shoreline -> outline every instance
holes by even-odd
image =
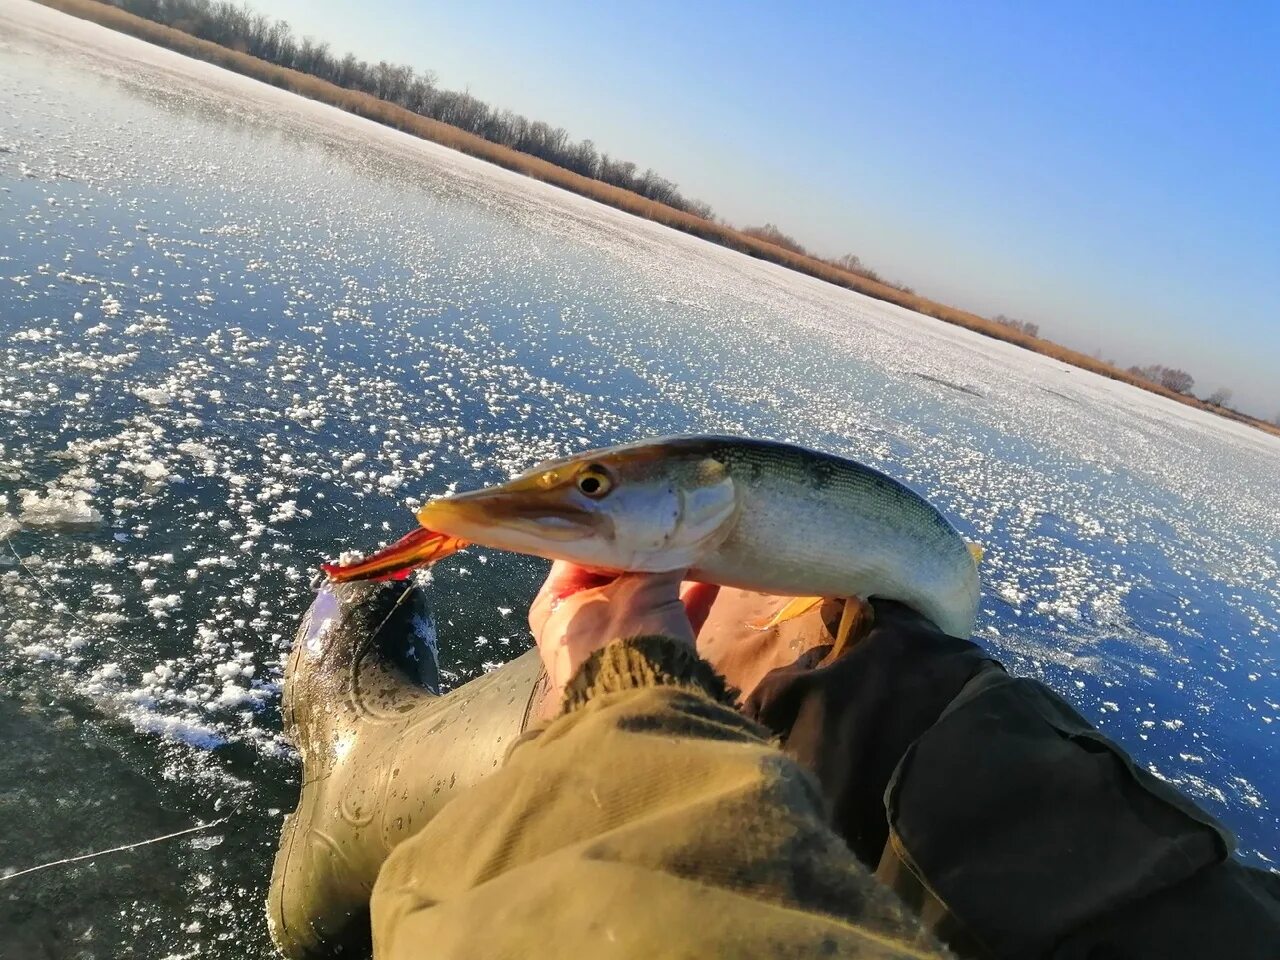
[[[371,95],[341,87],[312,75],[274,64],[135,15],[100,0],[34,0],[40,4],[345,111],[682,232],[716,244],[850,290],[1031,351],[1280,437],[1280,426],[1167,388],[1050,340],[1029,335],[992,320],[841,269],[811,256],[799,254],[723,224],[713,222],[495,143],[445,123],[422,116]]]

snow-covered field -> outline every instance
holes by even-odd
[[[1239,833],[1242,857],[1258,865],[1280,860],[1276,641],[1280,600],[1280,442],[1253,430],[718,248],[276,90],[18,0],[0,0],[0,729],[9,747],[0,764],[0,873],[230,815],[215,831],[0,885],[0,944],[59,942],[87,956],[268,956],[260,905],[280,814],[291,806],[297,778],[277,718],[281,663],[317,561],[406,531],[412,505],[430,492],[494,480],[541,457],[653,433],[724,431],[791,439],[865,459],[926,492],[986,553],[979,639],[1013,669],[1049,682],[1158,774],[1178,784]],[[474,552],[437,570],[432,592],[455,682],[505,660],[526,647],[521,616],[540,571],[529,559]]]

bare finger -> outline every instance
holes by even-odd
[[[695,636],[699,633],[709,615],[720,590],[720,585],[689,581],[682,585],[680,596]]]

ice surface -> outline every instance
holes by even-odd
[[[318,561],[387,543],[412,527],[411,508],[431,495],[505,478],[536,460],[615,440],[689,431],[737,432],[802,442],[867,460],[926,493],[986,552],[979,640],[1016,672],[1047,681],[1145,765],[1178,785],[1234,828],[1251,863],[1280,859],[1275,756],[1280,697],[1275,654],[1280,598],[1280,442],[1249,428],[724,250],[273,89],[16,0],[0,0],[0,110],[6,118],[0,162],[0,293],[0,576],[0,683],[35,700],[81,711],[83,736],[104,738],[182,825],[236,809],[240,839],[208,854],[184,845],[166,861],[177,899],[165,910],[125,901],[85,920],[103,937],[116,928],[143,954],[267,955],[259,906],[279,810],[293,807],[294,769],[278,733],[282,663]],[[522,616],[542,568],[529,560],[476,550],[430,577],[442,659],[455,683],[525,650]]]

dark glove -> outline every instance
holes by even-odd
[[[766,675],[743,704],[743,712],[776,733],[788,753],[819,777],[832,823],[861,861],[875,869],[888,835],[883,796],[890,777],[909,745],[928,729],[971,677],[981,669],[1000,669],[975,643],[946,635],[925,618],[897,602],[873,600],[874,622],[867,634],[833,660],[813,667],[798,664],[777,669]]]

